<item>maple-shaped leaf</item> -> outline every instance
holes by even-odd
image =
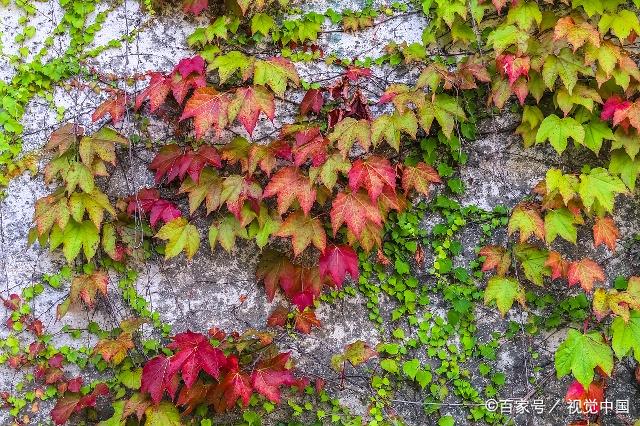
[[[370,121],[362,119],[357,121],[355,118],[347,117],[337,123],[330,134],[328,135],[328,139],[333,143],[337,143],[336,145],[340,151],[343,157],[346,157],[355,142],[358,142],[361,147],[366,151],[368,151],[371,145],[371,125]]]
[[[151,112],[155,112],[165,101],[172,87],[172,79],[158,72],[151,72],[151,79],[148,86],[141,92],[137,95],[135,102],[135,109],[139,110],[143,103],[149,98],[149,106]]]
[[[610,217],[597,217],[593,227],[594,244],[597,248],[600,244],[605,244],[611,251],[615,251],[616,241],[619,236],[619,230],[615,224],[614,220]]]
[[[549,210],[546,214],[544,224],[545,234],[545,241],[550,245],[558,235],[566,240],[576,245],[577,239],[577,230],[575,226],[575,219],[573,214],[566,208]]]
[[[208,7],[208,0],[182,0],[182,7],[184,12],[187,13],[189,12],[195,15],[198,15],[204,10]]]
[[[265,114],[269,120],[273,120],[275,112],[274,94],[262,86],[249,86],[236,89],[235,96],[231,101],[228,107],[229,121],[236,117],[245,128],[247,132],[251,135],[255,127],[261,112]]]
[[[211,127],[215,128],[217,137],[219,138],[223,129],[226,127],[229,121],[228,115],[228,111],[231,101],[229,94],[225,93],[219,93],[214,89],[210,87],[199,87],[193,94],[186,103],[182,114],[180,118],[180,121],[193,117],[195,129],[196,137],[201,138]]]
[[[257,144],[252,144],[248,147],[247,156],[247,166],[249,174],[253,174],[258,166],[268,177],[276,166],[276,164],[278,159],[291,160],[292,156],[291,144],[285,140],[277,139],[267,145]]]
[[[216,56],[209,66],[209,69],[217,69],[218,71],[221,85],[223,83],[238,70],[240,71],[242,82],[248,79],[253,71],[254,63],[254,58],[245,55],[238,51],[231,51],[223,55]]]
[[[437,171],[430,166],[422,162],[420,162],[414,166],[405,166],[403,170],[402,179],[402,186],[406,194],[412,189],[414,189],[418,192],[428,196],[431,183],[442,183],[441,179]]]
[[[73,123],[68,123],[53,131],[50,136],[49,140],[43,149],[53,151],[57,149],[59,154],[64,153],[84,135],[84,127]]]
[[[337,182],[339,172],[344,175],[347,175],[352,166],[351,162],[338,153],[334,153],[326,159],[326,160],[321,166],[317,167],[312,166],[309,170],[309,176],[312,182],[321,181],[328,190],[333,190]]]
[[[299,331],[304,334],[309,334],[312,327],[321,327],[321,322],[316,318],[315,311],[309,308],[305,308],[302,312],[296,310],[295,317],[295,328]]]
[[[348,272],[353,280],[357,280],[359,275],[358,264],[358,257],[355,251],[350,247],[346,245],[331,245],[324,250],[320,256],[318,264],[320,275],[324,277],[329,277],[336,287],[341,288]]]
[[[289,81],[297,87],[300,82],[298,74],[292,62],[285,58],[279,57],[275,57],[267,60],[256,60],[253,78],[254,84],[263,85],[267,85],[272,89],[274,93],[281,97],[283,96]]]
[[[324,104],[323,93],[322,89],[308,89],[300,104],[300,114],[307,115],[311,112],[318,114]]]
[[[215,384],[211,383],[205,383],[201,380],[197,380],[195,384],[190,387],[183,386],[177,397],[176,405],[184,408],[183,415],[187,415],[194,411],[200,405],[206,402],[208,393],[212,390]]]
[[[170,178],[169,182],[177,177],[178,177],[180,168],[176,163],[183,157],[184,149],[176,144],[170,144],[162,147],[158,153],[154,158],[148,167],[151,170],[156,172],[155,177],[155,182],[159,183],[165,175]]]
[[[59,190],[48,196],[38,199],[35,204],[34,219],[38,235],[43,235],[48,234],[55,222],[60,229],[64,229],[70,218],[71,214],[67,197],[65,195],[63,190]]]
[[[591,414],[596,414],[600,412],[602,402],[604,401],[604,390],[601,384],[591,383],[588,387],[588,391],[579,381],[575,380],[568,387],[565,397],[566,402],[578,401],[578,404],[582,412],[588,412]]]
[[[90,393],[83,395],[80,393],[71,393],[67,392],[62,398],[58,399],[55,406],[51,412],[51,417],[56,425],[61,425],[67,422],[69,418],[72,414],[77,413],[86,408],[91,407],[95,407],[99,396],[109,395],[109,389],[105,383],[98,383]]]
[[[106,114],[110,114],[111,122],[114,124],[120,121],[124,116],[125,111],[128,98],[126,93],[119,91],[111,96],[105,101],[98,106],[92,115],[92,121],[95,122],[103,118]]]
[[[615,196],[618,194],[625,194],[627,190],[623,182],[617,177],[612,175],[604,168],[593,168],[587,173],[580,174],[580,182],[578,192],[586,209],[591,210],[598,207],[603,209],[608,212],[613,212]]]
[[[527,279],[539,286],[543,285],[544,276],[548,276],[551,270],[547,267],[546,262],[548,258],[548,253],[545,249],[540,249],[530,244],[524,243],[520,243],[515,246],[513,251],[523,270]]]
[[[144,212],[149,212],[156,201],[160,199],[160,195],[158,190],[154,188],[141,188],[137,194],[129,197],[124,200],[127,202],[127,214],[131,215],[137,210]]]
[[[227,364],[227,359],[221,350],[213,347],[206,336],[202,334],[187,331],[173,336],[173,341],[167,346],[176,352],[170,358],[170,365],[166,374],[170,377],[180,371],[185,385],[189,388],[193,385],[198,377],[199,372],[203,370],[217,380],[220,376],[221,369],[225,368]]]
[[[176,165],[179,179],[183,179],[187,173],[193,181],[198,182],[199,180],[200,174],[204,167],[208,165],[217,168],[221,168],[221,161],[220,156],[215,147],[204,145],[195,150],[188,149],[178,161]],[[173,170],[171,170],[168,175],[168,180],[171,181],[173,176]]]
[[[594,368],[599,367],[606,375],[611,375],[613,367],[613,354],[611,349],[600,334],[596,332],[591,332],[584,334],[574,329],[569,329],[566,338],[560,345],[555,353],[555,365],[558,378],[565,376],[571,372],[580,384],[587,388],[591,383],[594,375]]]
[[[515,278],[499,276],[492,276],[488,281],[487,286],[484,292],[484,303],[487,304],[494,300],[502,316],[506,314],[513,305],[514,301],[518,301],[523,307],[525,304],[525,292],[521,285]]]
[[[490,271],[496,268],[496,274],[502,276],[506,274],[511,264],[511,253],[504,248],[505,247],[488,245],[483,247],[479,252],[478,255],[485,258],[481,269],[484,272]]]
[[[285,327],[288,319],[288,315],[289,311],[285,306],[279,305],[269,316],[267,320],[267,325],[270,327]]]
[[[326,160],[328,155],[327,150],[330,142],[322,135],[317,127],[312,127],[295,133],[295,142],[291,151],[294,158],[294,165],[299,166],[303,165],[307,160],[311,160],[312,166],[317,167],[322,165]]]
[[[585,132],[584,145],[595,153],[598,154],[602,146],[604,140],[615,140],[616,137],[607,124],[603,121],[596,118],[588,122],[583,124]]]
[[[212,392],[211,397],[215,411],[221,413],[233,408],[240,398],[245,408],[249,403],[250,398],[253,391],[250,379],[239,367],[237,358],[231,355],[228,359],[228,370]]]
[[[99,270],[97,270],[92,273],[79,275],[72,280],[70,292],[70,298],[73,303],[80,299],[89,307],[92,308],[95,304],[96,296],[98,292],[106,297],[109,278],[106,272]]]
[[[558,278],[566,278],[568,270],[569,262],[564,259],[561,254],[555,251],[549,251],[547,259],[545,262],[545,266],[549,268],[551,272],[551,279],[554,280]]]
[[[100,354],[105,361],[114,365],[119,365],[127,355],[130,349],[134,349],[134,344],[130,333],[122,332],[117,339],[101,339],[96,345],[93,353]]]
[[[545,240],[544,223],[537,209],[533,206],[529,204],[518,204],[513,210],[508,223],[508,232],[510,236],[518,230],[520,233],[520,242],[524,242],[534,235],[543,241]]]
[[[357,367],[370,359],[378,356],[378,352],[370,347],[367,343],[361,340],[356,341],[346,345],[343,352],[332,357],[331,362],[332,367],[337,371],[342,371],[344,363],[349,362],[352,366]]]
[[[196,227],[188,222],[185,218],[180,217],[172,220],[161,227],[155,237],[167,241],[165,249],[165,259],[177,256],[182,251],[184,251],[188,259],[191,259],[199,247],[200,243],[200,236]]]
[[[376,202],[386,185],[395,193],[396,179],[396,173],[390,162],[384,157],[374,155],[365,159],[359,159],[354,162],[348,174],[349,180],[349,186],[351,191],[355,192],[360,188],[365,188],[370,196],[372,202]]]
[[[590,112],[592,112],[596,103],[601,104],[603,101],[598,91],[594,89],[578,83],[571,94],[564,88],[559,88],[555,94],[555,100],[566,117],[576,105],[581,105]],[[580,114],[585,111],[580,111],[578,116],[582,115],[587,116],[587,114]]]
[[[222,205],[223,201],[221,196],[223,188],[223,180],[213,168],[205,167],[200,174],[198,183],[189,177],[183,181],[178,193],[188,193],[189,207],[190,214],[193,214],[197,208],[201,205],[204,200],[207,213],[208,214],[216,210]]]
[[[282,281],[293,280],[296,272],[296,268],[286,256],[275,250],[265,250],[262,255],[256,269],[256,276],[259,281],[264,281],[268,301],[272,301],[276,290]]]
[[[618,117],[617,122],[622,121],[620,117],[624,117],[626,115],[626,111],[630,108],[632,104],[630,101],[622,99],[619,95],[614,95],[605,100],[603,105],[601,113],[600,118],[605,121],[614,120],[614,117]]]
[[[442,132],[447,138],[451,137],[456,120],[463,121],[466,117],[456,98],[454,98],[446,94],[442,93],[433,96],[431,100],[425,99],[418,112],[420,119],[420,124],[427,134],[431,128],[434,118],[442,128]]]
[[[618,150],[611,152],[611,159],[609,165],[609,172],[614,175],[619,175],[621,179],[629,189],[629,190],[634,191],[637,178],[640,173],[640,157],[633,159],[623,150]]]
[[[230,252],[235,247],[236,237],[248,238],[247,230],[239,220],[233,215],[226,215],[218,223],[212,223],[209,229],[208,236],[211,249],[214,250],[217,242],[227,251]]]
[[[598,23],[598,28],[601,34],[604,35],[609,31],[618,38],[622,43],[633,34],[640,34],[640,23],[636,14],[630,10],[623,9],[615,13],[607,13],[603,14]]]
[[[324,282],[324,278],[320,275],[317,267],[308,268],[304,267],[296,266],[292,276],[284,277],[280,280],[280,284],[287,298],[293,302],[297,306],[300,311],[313,304],[314,299],[320,295]]]
[[[203,58],[199,54],[189,58],[185,58],[181,59],[175,67],[173,73],[177,72],[184,78],[186,78],[192,74],[204,74],[205,63]]]
[[[578,57],[568,48],[564,48],[556,55],[547,55],[543,66],[542,73],[543,81],[548,89],[553,90],[558,76],[569,93],[572,94],[574,88],[577,83],[579,74],[587,76],[592,76],[593,72],[592,68],[584,65],[583,60]]]
[[[547,194],[551,194],[556,190],[561,196],[565,205],[567,205],[574,197],[577,194],[578,180],[575,175],[568,174],[564,174],[561,170],[552,168],[547,171],[545,181]]]
[[[241,220],[241,213],[246,200],[252,203],[255,211],[255,203],[261,199],[263,195],[262,189],[255,179],[238,175],[232,175],[225,177],[221,194],[221,201],[226,203],[228,210],[239,220]]]
[[[306,176],[296,167],[291,166],[280,169],[273,175],[268,185],[265,187],[263,196],[266,198],[277,195],[278,213],[282,215],[287,211],[296,198],[306,216],[309,213],[316,198],[316,192],[310,179]]]
[[[415,114],[409,110],[402,113],[396,111],[392,114],[385,114],[378,117],[371,125],[371,142],[375,147],[383,140],[387,142],[390,146],[399,151],[401,134],[405,133],[415,140],[418,124]]]
[[[604,272],[600,266],[592,260],[586,258],[579,261],[571,262],[568,267],[567,276],[569,286],[573,286],[579,283],[586,292],[591,292],[596,281],[605,282],[605,276]]]
[[[156,404],[161,400],[165,390],[173,401],[179,383],[178,374],[168,375],[172,359],[163,355],[158,355],[145,363],[142,371],[140,392],[149,394],[152,401]]]
[[[55,249],[61,242],[63,245],[63,253],[68,262],[72,262],[80,253],[81,249],[87,260],[92,259],[96,252],[100,239],[98,229],[92,221],[86,220],[79,222],[72,219],[67,224],[63,231],[54,227],[50,240],[51,250]]]
[[[632,352],[636,361],[640,360],[640,311],[635,310],[630,313],[629,321],[625,321],[622,317],[615,318],[611,326],[612,338],[612,348],[619,359],[623,358]]]
[[[117,420],[123,419],[135,414],[139,422],[145,414],[145,412],[153,403],[146,393],[141,393],[135,392],[125,403],[123,411],[121,417]]]
[[[568,139],[572,138],[576,143],[581,144],[584,142],[585,134],[584,128],[572,117],[567,117],[561,118],[552,113],[544,119],[539,128],[536,135],[536,143],[541,143],[547,139],[560,155],[566,148],[568,143]]]
[[[333,202],[330,214],[333,231],[335,235],[342,224],[346,222],[348,229],[359,239],[365,227],[368,223],[372,223],[378,226],[382,224],[382,217],[377,206],[371,202],[370,196],[361,191],[348,193],[342,192],[338,193]]]
[[[280,403],[280,387],[293,385],[296,381],[287,365],[291,353],[281,353],[267,360],[261,361],[256,366],[251,375],[251,383],[254,389],[272,402],[276,403]]]
[[[156,227],[155,226],[160,219],[165,223],[167,223],[177,218],[182,216],[181,212],[178,209],[175,204],[166,200],[159,199],[153,203],[150,212],[149,220],[152,227]]]
[[[145,421],[145,426],[180,426],[182,425],[180,413],[173,403],[164,401],[159,404],[149,406],[145,411],[146,420]],[[207,1],[205,0],[197,0],[200,1]]]
[[[600,36],[598,30],[585,21],[581,21],[576,22],[570,15],[557,20],[554,30],[554,40],[565,39],[573,46],[574,52],[588,42],[596,47],[600,47]]]
[[[177,103],[181,105],[187,95],[193,89],[204,88],[206,85],[206,80],[204,74],[204,62],[200,56],[196,55],[195,57],[181,60],[179,64],[181,69],[176,68],[170,75],[171,81],[171,91]],[[180,70],[184,72],[189,71],[189,75],[183,75]],[[184,65],[182,61],[189,61],[191,64]]]
[[[511,24],[514,23],[518,25],[521,29],[528,31],[535,24],[540,25],[542,22],[542,14],[537,3],[535,2],[512,2],[513,7],[510,7],[507,16],[507,23]],[[495,0],[494,5],[500,1],[503,5],[507,2],[504,0]],[[496,9],[501,10],[496,5]]]
[[[297,211],[288,215],[275,235],[282,237],[291,237],[295,256],[300,255],[306,248],[311,243],[321,251],[324,251],[326,246],[326,234],[322,222],[317,218],[305,215],[303,212]]]
[[[264,205],[261,205],[257,216],[257,220],[253,221],[249,226],[247,234],[249,238],[255,238],[256,243],[261,250],[269,241],[270,236],[279,230],[282,222],[282,218],[274,212],[270,212],[268,208]]]
[[[115,165],[116,156],[115,155],[115,147],[117,143],[125,146],[130,143],[126,138],[116,131],[108,127],[104,127],[90,136],[85,136],[80,140],[79,147],[79,152],[82,162],[88,167],[92,167],[97,157],[101,160]]]
[[[510,85],[513,85],[519,77],[528,77],[530,66],[530,58],[527,56],[519,57],[509,54],[498,55],[496,59],[496,67],[502,76],[507,75]]]

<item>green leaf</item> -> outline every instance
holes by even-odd
[[[547,171],[545,180],[547,193],[551,195],[554,191],[558,191],[562,197],[566,206],[571,201],[576,194],[576,190],[578,187],[578,179],[576,176],[569,174],[563,174],[561,170],[552,168]]]
[[[97,228],[94,223],[89,220],[78,222],[74,220],[69,220],[62,233],[63,253],[69,264],[79,255],[81,248],[87,260],[92,259],[96,252],[100,240]]]
[[[597,200],[599,206],[609,212],[613,211],[615,195],[628,192],[623,182],[617,177],[610,175],[606,169],[600,168],[594,168],[588,173],[584,173],[580,175],[580,183],[578,191],[584,205],[587,209],[591,209]]]
[[[157,238],[168,241],[165,250],[165,259],[174,257],[180,254],[180,252],[184,251],[188,259],[193,257],[200,245],[200,236],[196,227],[188,222],[185,218],[179,217],[163,225],[155,236]]]
[[[438,421],[438,426],[455,426],[455,419],[450,415],[445,415],[447,416],[442,416]]]
[[[106,420],[104,420],[98,423],[97,426],[124,426],[126,423],[126,418],[123,418],[124,410],[125,405],[126,401],[122,400],[120,401],[116,401],[112,403],[112,407],[114,410],[113,416]]]
[[[214,224],[211,225],[209,231],[209,242],[212,250],[215,249],[216,242],[219,242],[222,247],[227,251],[230,252],[235,246],[236,237],[248,238],[247,230],[242,225],[235,216],[229,214],[220,221],[218,225]]]
[[[390,146],[399,151],[401,135],[402,132],[408,134],[415,140],[418,125],[417,120],[413,112],[408,110],[402,113],[396,111],[392,114],[385,114],[378,117],[373,123],[371,129],[371,137],[373,145],[376,146],[384,139]]]
[[[585,66],[582,60],[577,56],[568,48],[563,48],[558,55],[547,55],[543,66],[542,75],[545,84],[549,90],[553,91],[556,80],[559,76],[569,94],[573,94],[573,89],[577,82],[579,73],[584,75],[593,76],[593,70],[589,67]]]
[[[613,353],[600,334],[596,332],[592,332],[583,334],[574,329],[569,329],[565,341],[560,344],[555,354],[555,365],[558,379],[572,372],[574,376],[584,387],[588,389],[594,377],[594,369],[599,366],[607,375],[611,375],[613,367]]]
[[[145,426],[181,426],[180,415],[176,407],[172,403],[164,401],[156,405],[151,405],[145,412],[146,419]]]
[[[609,31],[618,38],[622,43],[633,31],[637,34],[640,34],[640,23],[636,14],[630,10],[621,10],[616,14],[603,14],[598,23],[598,29],[603,36]]]
[[[248,78],[247,73],[250,71],[253,64],[253,59],[237,51],[231,51],[223,55],[217,56],[209,65],[208,69],[217,69],[219,74],[220,82],[221,83],[225,82],[228,78],[238,70],[241,72],[243,81]]]
[[[616,317],[611,325],[612,337],[612,347],[617,357],[621,359],[632,352],[637,362],[640,362],[640,311],[631,311],[629,321],[626,323],[622,317]]]
[[[425,99],[424,103],[420,108],[418,113],[420,120],[420,124],[428,134],[434,118],[442,128],[443,133],[449,139],[454,129],[456,119],[463,121],[466,117],[456,98],[454,98],[446,94],[436,94],[433,100]]]
[[[615,137],[608,124],[601,120],[596,118],[583,125],[585,135],[583,143],[584,145],[598,155],[604,139],[610,140],[614,140]]]
[[[495,301],[499,311],[500,311],[503,317],[512,306],[514,301],[518,301],[523,307],[525,304],[525,294],[524,290],[516,279],[510,277],[492,276],[488,281],[484,294],[484,303],[487,304],[492,301]]]
[[[585,132],[582,126],[574,118],[570,117],[560,118],[554,114],[546,117],[541,124],[536,135],[536,143],[541,143],[547,139],[560,155],[567,147],[569,136],[576,142],[582,144],[585,136]]]
[[[528,280],[539,286],[543,285],[544,276],[549,276],[551,271],[545,264],[548,257],[548,253],[547,250],[540,249],[530,244],[517,244],[514,249],[514,253],[518,259]]]
[[[586,14],[590,18],[596,14],[601,14],[605,11],[601,0],[572,0],[572,8],[576,9],[580,6],[582,6]]]
[[[275,25],[275,21],[268,15],[264,13],[256,13],[251,20],[251,30],[252,34],[256,34],[258,32],[264,35],[264,36],[268,36],[269,32]]]
[[[392,359],[384,359],[380,361],[380,365],[382,369],[388,372],[393,373],[397,373],[398,371],[398,366],[396,361]]]
[[[609,166],[609,173],[619,175],[621,179],[630,190],[634,191],[637,178],[640,173],[640,158],[633,159],[623,150],[616,150],[611,153],[611,158]]]
[[[488,45],[492,45],[496,55],[498,55],[512,45],[516,46],[518,52],[525,52],[527,49],[527,43],[530,37],[527,31],[525,31],[514,25],[504,25],[497,28],[488,35],[487,42]]]
[[[551,244],[558,235],[570,242],[576,245],[577,237],[577,230],[574,224],[574,215],[566,208],[557,209],[548,211],[545,217],[545,224],[546,240],[547,244]]]
[[[414,359],[404,362],[402,368],[404,374],[408,377],[413,380],[416,378],[416,375],[420,367],[420,362],[418,359],[414,358]]]
[[[294,66],[289,60],[280,57],[276,57],[268,60],[259,60],[255,62],[254,80],[254,84],[269,86],[276,95],[283,96],[287,86],[287,82],[291,81],[296,87],[299,83],[299,78]]]
[[[542,21],[542,14],[536,2],[534,1],[519,1],[516,6],[510,8],[507,17],[507,24],[516,24],[523,30],[528,31],[533,26],[534,22],[539,26]]]

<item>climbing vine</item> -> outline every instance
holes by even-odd
[[[625,239],[614,219],[616,201],[633,196],[640,167],[637,88],[640,78],[633,47],[640,30],[636,1],[604,0],[483,2],[427,0],[342,11],[306,12],[284,2],[235,0],[219,4],[187,0],[182,13],[201,16],[204,23],[185,40],[197,53],[178,62],[170,72],[150,71],[116,82],[85,63],[106,48],[86,49],[109,12],[97,13],[91,26],[86,23],[96,4],[61,1],[65,14],[54,35],[68,33],[72,43],[63,57],[44,62],[46,47],[28,62],[24,46],[11,59],[17,70],[10,83],[1,83],[0,184],[36,166],[34,154],[22,153],[20,121],[30,99],[67,80],[99,90],[105,99],[91,114],[92,127],[71,120],[54,130],[42,150],[47,162],[42,175],[52,192],[37,200],[29,242],[61,252],[68,266],[2,301],[11,312],[1,360],[13,368],[30,371],[18,394],[2,396],[17,424],[28,424],[27,405],[55,398],[51,419],[59,425],[80,414],[103,425],[211,423],[216,417],[243,407],[241,424],[256,425],[286,397],[292,415],[304,423],[403,424],[392,408],[397,394],[407,387],[421,391],[420,408],[439,425],[453,425],[446,400],[453,393],[471,421],[505,425],[510,419],[484,404],[501,392],[506,376],[492,367],[501,343],[521,332],[532,336],[546,329],[569,328],[554,355],[557,377],[572,376],[565,399],[579,402],[585,422],[598,421],[616,359],[640,359],[640,277],[621,277],[609,288],[603,267],[589,257],[574,258],[564,242],[616,250]],[[155,256],[197,262],[202,250],[235,250],[243,239],[261,252],[255,273],[268,301],[283,300],[265,319],[265,330],[173,333],[135,288],[136,268]],[[459,171],[469,161],[463,148],[478,137],[478,123],[508,111],[521,117],[515,132],[525,148],[545,150],[553,165],[528,196],[510,210],[499,206],[489,212],[454,199],[466,190]],[[324,379],[295,370],[292,353],[279,350],[278,333],[310,333],[322,325],[315,313],[320,304],[359,294],[383,342],[353,341],[332,358],[332,366],[344,379],[349,368],[368,372],[369,408],[365,416],[354,416],[324,389]],[[75,306],[93,310],[115,280],[131,315],[109,331],[92,322],[87,329],[98,341],[88,348],[57,347],[27,303],[49,289],[70,288],[55,308],[59,321]],[[426,17],[420,43],[389,43],[380,57],[347,58],[323,51],[318,38],[332,31],[359,32],[408,15]],[[152,149],[151,170],[155,184],[116,200],[104,192],[104,183],[124,151]],[[502,317],[526,310],[526,320],[481,337],[477,308],[494,314],[493,305]],[[459,262],[465,248],[458,235],[470,226],[482,231],[471,261]],[[70,364],[111,374],[85,385],[82,376],[70,377],[63,367]],[[323,64],[331,77],[305,82],[300,66]],[[97,420],[95,407],[102,398],[110,398],[114,412]],[[411,71],[403,80],[377,76],[376,69]],[[147,130],[151,120],[171,135],[160,142]],[[36,28],[27,25],[15,41],[19,44],[33,36]],[[559,296],[544,287],[566,282]],[[33,5],[19,3],[27,18],[34,13]],[[573,154],[590,160],[559,162]],[[77,337],[82,332],[66,327],[62,332]],[[144,2],[149,11],[168,6]],[[141,91],[130,82],[147,82]],[[525,380],[536,380],[534,369]]]

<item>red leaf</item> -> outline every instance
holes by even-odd
[[[329,276],[335,285],[340,288],[344,281],[347,271],[353,280],[357,279],[359,275],[358,264],[358,259],[357,255],[353,249],[346,245],[333,245],[326,248],[319,259],[319,267],[320,275],[324,277]]]
[[[308,268],[296,266],[292,276],[283,277],[280,282],[281,287],[289,299],[297,306],[299,310],[303,310],[313,304],[313,300],[320,295],[324,281],[320,275],[318,268]]]
[[[271,327],[283,327],[286,325],[288,317],[288,309],[282,305],[279,305],[270,315],[267,320],[267,325]]]
[[[161,220],[166,223],[176,218],[181,217],[181,213],[178,209],[175,204],[166,200],[156,200],[153,204],[150,210],[150,223],[153,228],[160,219]]]
[[[405,166],[402,175],[402,186],[406,194],[412,188],[425,195],[429,195],[430,183],[442,183],[441,179],[437,171],[430,166],[422,162],[421,162],[413,166]]]
[[[337,194],[332,206],[330,214],[333,231],[335,235],[342,224],[346,222],[348,229],[359,239],[364,229],[367,224],[372,224],[380,226],[382,223],[382,218],[378,206],[372,203],[369,197],[361,191],[356,193],[355,192],[347,193],[342,192]]]
[[[600,116],[602,120],[609,120],[614,119],[615,115],[626,110],[631,107],[632,103],[629,101],[623,99],[617,95],[613,95],[604,102],[602,109],[601,116]]]
[[[349,186],[352,191],[355,192],[362,187],[367,189],[371,201],[375,202],[386,186],[395,192],[396,180],[396,174],[394,169],[390,162],[385,158],[374,155],[364,160],[358,159],[352,166],[348,174],[349,180]]]
[[[135,102],[135,109],[138,110],[147,98],[150,100],[150,111],[153,112],[157,109],[164,103],[171,88],[171,78],[167,77],[162,74],[154,71],[151,75],[151,80],[148,86],[141,92],[137,95]]]
[[[498,275],[504,275],[508,270],[511,264],[511,260],[510,253],[500,246],[495,246],[489,245],[482,248],[479,253],[480,256],[485,257],[485,260],[482,266],[482,271],[485,272],[495,269]]]
[[[296,142],[292,149],[292,153],[294,158],[294,165],[300,166],[310,159],[313,167],[318,167],[325,163],[328,155],[327,150],[329,142],[320,132],[319,128],[313,127],[296,133],[295,138]]]
[[[185,13],[190,12],[198,16],[202,11],[208,7],[208,0],[183,0],[183,10]]]
[[[176,166],[177,161],[182,157],[184,149],[176,144],[172,144],[163,146],[147,168],[156,171],[155,178],[155,182],[159,183],[165,175],[167,175],[169,183],[179,175],[179,167]]]
[[[301,312],[299,311],[296,312],[295,321],[295,328],[302,333],[309,334],[312,327],[320,327],[321,325],[320,321],[315,317],[315,311],[308,308]]]
[[[348,112],[347,116],[359,119],[371,120],[371,112],[369,108],[367,99],[363,95],[358,89],[354,94],[351,100],[348,105]]]
[[[568,272],[567,274],[569,287],[579,283],[584,290],[588,292],[592,291],[595,281],[599,281],[604,282],[605,278],[604,272],[599,265],[592,260],[586,258],[579,261],[570,263],[568,268]]]
[[[582,412],[596,414],[600,412],[601,405],[604,400],[604,390],[601,384],[594,383],[590,383],[588,391],[575,379],[569,386],[564,400],[568,402],[573,401],[579,401],[579,405]]]
[[[204,75],[205,67],[205,63],[203,58],[199,55],[196,55],[191,58],[185,58],[181,60],[175,67],[173,72],[179,72],[182,77],[186,79],[188,77],[193,73],[200,75]]]
[[[616,241],[619,236],[619,230],[615,224],[614,220],[610,217],[598,217],[593,226],[594,243],[596,247],[604,243],[611,251],[615,251]]]
[[[278,213],[282,215],[287,211],[295,199],[297,199],[304,213],[308,215],[316,198],[316,191],[313,187],[312,183],[308,177],[301,173],[299,169],[295,167],[284,167],[277,172],[271,179],[264,191],[264,197],[270,197],[277,194]]]
[[[101,119],[108,113],[110,114],[112,123],[114,124],[118,122],[123,118],[126,109],[127,95],[123,92],[117,92],[117,94],[113,95],[96,108],[96,109],[92,115],[92,121],[95,122]]]
[[[258,120],[261,111],[272,121],[275,113],[274,94],[262,86],[251,86],[243,88],[238,88],[235,93],[235,97],[229,107],[230,115],[237,115],[238,120],[242,123],[248,133],[252,134]]]
[[[545,262],[545,266],[551,268],[551,279],[554,280],[558,278],[566,278],[567,276],[569,263],[566,260],[562,258],[561,254],[555,251],[550,251],[547,259]]]
[[[173,341],[168,347],[173,350],[179,350],[170,359],[170,365],[166,375],[171,376],[180,370],[186,386],[191,387],[196,380],[200,371],[203,370],[214,378],[218,379],[220,375],[220,370],[226,366],[227,360],[221,350],[213,347],[206,336],[202,334],[187,331],[174,336]]]
[[[323,91],[319,89],[309,89],[306,93],[301,102],[300,107],[300,114],[304,115],[308,115],[312,111],[317,114],[319,113],[321,109],[324,104],[324,100],[322,95]]]
[[[179,104],[182,104],[189,91],[193,89],[202,88],[206,86],[206,80],[203,73],[192,73],[187,77],[182,76],[178,70],[174,70],[171,75],[171,89],[174,97]]]
[[[251,384],[256,391],[268,398],[271,402],[280,403],[280,386],[294,385],[295,380],[290,370],[286,367],[290,354],[288,353],[281,353],[270,359],[258,363],[251,376]]]
[[[149,166],[149,170],[156,170],[155,179],[156,183],[160,182],[166,174],[168,183],[179,177],[182,181],[187,174],[197,183],[199,180],[200,174],[202,170],[207,164],[217,168],[221,167],[221,160],[216,148],[209,146],[202,146],[196,151],[189,149],[185,149],[175,144],[163,146]]]
[[[224,93],[218,93],[215,89],[208,87],[199,87],[187,102],[180,118],[180,121],[193,117],[195,127],[196,137],[200,139],[211,126],[215,128],[217,137],[219,138],[222,130],[228,123],[228,109],[231,101],[228,94]]]
[[[153,402],[157,404],[161,400],[165,389],[173,401],[179,382],[177,374],[169,375],[168,373],[171,363],[171,359],[163,355],[158,355],[147,362],[143,367],[141,379],[141,392],[145,392],[149,393]]]
[[[143,212],[149,212],[156,201],[159,200],[159,190],[152,188],[144,188],[140,189],[137,195],[128,197],[126,200],[128,202],[127,213],[130,215],[134,213],[139,208]]]
[[[296,272],[296,267],[292,264],[288,258],[279,252],[274,250],[265,250],[262,255],[256,269],[256,276],[258,280],[264,281],[267,297],[269,301],[273,300],[276,290],[283,280],[293,280]]]
[[[354,66],[355,67],[350,67],[345,74],[345,75],[350,81],[354,82],[358,80],[359,78],[364,77],[370,77],[372,74],[371,69],[367,68],[356,67]]]
[[[233,408],[237,400],[241,399],[244,406],[248,405],[252,392],[252,388],[248,376],[240,370],[236,356],[230,356],[228,360],[229,370],[216,387],[212,394],[213,403],[215,411],[220,413]]]
[[[79,412],[83,409],[89,407],[95,407],[98,396],[107,395],[109,391],[108,387],[103,383],[99,383],[91,393],[83,396],[79,393],[67,394],[62,398],[59,399],[51,412],[51,416],[56,425],[61,425],[67,422],[67,421],[72,414]]]
[[[188,415],[198,407],[202,403],[206,402],[207,396],[210,391],[215,384],[204,384],[200,379],[191,387],[183,387],[178,395],[176,404],[181,407],[185,407],[184,411],[180,414],[184,415]]]
[[[520,57],[516,57],[515,55],[507,54],[505,55],[501,55],[496,58],[496,64],[498,70],[502,76],[508,76],[509,84],[512,85],[521,76],[527,78],[530,67],[530,59],[528,56]]]

